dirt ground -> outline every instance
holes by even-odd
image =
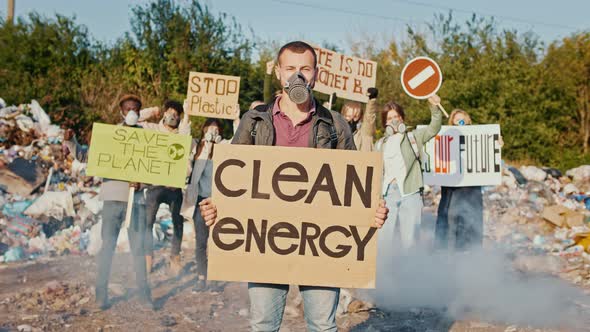
[[[26,325],[46,331],[207,331],[246,331],[248,327],[248,300],[246,283],[226,283],[222,293],[217,294],[209,292],[193,293],[192,288],[195,282],[194,263],[187,262],[193,257],[184,257],[186,274],[180,278],[169,277],[164,254],[158,253],[160,257],[156,271],[151,277],[156,311],[142,308],[136,300],[130,255],[117,255],[113,269],[110,288],[112,307],[105,311],[98,311],[93,304],[94,299],[93,286],[96,264],[92,257],[78,257],[72,256],[41,260],[36,262],[4,265],[0,269],[0,331],[16,331],[18,326]],[[306,331],[300,308],[291,305],[286,312],[282,331]],[[340,325],[350,327],[368,319],[369,313],[360,313],[339,319]],[[289,302],[293,303],[296,292],[290,292]]]
[[[156,310],[152,311],[141,307],[136,301],[130,255],[116,255],[110,289],[113,305],[106,311],[98,311],[94,305],[93,284],[96,265],[92,257],[84,256],[80,257],[72,256],[45,259],[35,262],[3,265],[0,269],[0,331],[15,331],[27,324],[34,331],[106,331],[248,331],[248,303],[247,288],[244,283],[227,283],[222,293],[216,294],[208,292],[195,293],[191,291],[195,281],[194,264],[190,262],[193,257],[184,257],[186,275],[180,278],[169,278],[164,251],[160,251],[156,272],[151,277]],[[404,312],[393,312],[387,313],[376,310],[345,315],[337,319],[341,331],[450,331],[454,332],[473,331],[479,332],[522,331],[551,331],[531,328],[497,325],[474,321],[452,321],[443,312],[424,309],[415,309]],[[281,331],[286,332],[306,331],[301,308],[293,305],[297,293],[292,291]]]
[[[94,305],[94,283],[96,267],[94,256],[68,256],[39,259],[33,262],[15,263],[0,265],[0,331],[159,331],[248,331],[249,308],[246,283],[226,283],[222,293],[215,294],[210,292],[193,293],[192,288],[195,282],[194,255],[183,256],[186,273],[181,278],[169,277],[165,248],[156,253],[156,271],[150,276],[156,310],[145,309],[136,302],[134,277],[130,256],[126,254],[116,254],[110,286],[111,308],[105,311],[97,310]],[[344,315],[338,318],[339,331],[430,331],[456,332],[471,331],[480,332],[553,331],[531,327],[521,327],[487,323],[476,320],[454,321],[441,311],[418,308],[401,312],[384,312],[374,309]],[[296,305],[296,291],[291,291],[281,331],[286,332],[306,331],[301,305]]]

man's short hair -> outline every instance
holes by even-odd
[[[141,99],[136,95],[132,94],[126,94],[122,96],[119,101],[119,107],[122,107],[125,102],[130,101],[136,102],[139,106],[138,108],[141,109],[142,105]]]
[[[167,100],[164,104],[164,112],[171,108],[175,110],[179,115],[183,114],[184,111],[183,106],[180,102],[173,100]]]
[[[315,51],[313,47],[306,43],[301,41],[294,41],[286,44],[281,47],[278,53],[277,58],[277,63],[280,64],[280,57],[285,50],[289,50],[295,53],[302,54],[306,52],[306,51],[310,51],[312,53],[314,60],[314,68],[318,67],[317,66],[317,56]]]

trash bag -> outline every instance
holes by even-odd
[[[86,175],[86,169],[87,165],[86,163],[82,163],[76,159],[72,162],[71,171],[71,176],[76,178],[78,177],[82,177]]]
[[[575,194],[580,192],[578,188],[573,184],[572,183],[568,183],[563,189],[564,194],[566,195],[570,195]]]
[[[89,233],[89,236],[87,248],[87,252],[89,255],[94,256],[98,254],[101,248],[102,242],[101,233],[102,221],[99,221],[99,222],[92,226]]]
[[[100,251],[102,244],[101,230],[102,226],[102,219],[90,229],[87,251],[89,255],[96,255]],[[117,244],[117,252],[129,252],[130,250],[127,229],[126,227],[122,227],[118,235]]]
[[[13,247],[8,250],[4,255],[4,261],[7,262],[15,262],[20,261],[25,259],[25,253],[22,247],[18,246],[19,247]]]
[[[0,110],[0,118],[10,119],[10,118],[14,117],[20,112],[17,106],[9,106],[7,107],[2,107]]]
[[[545,183],[541,182],[533,181],[529,181],[526,187],[526,188],[528,192],[529,196],[534,197],[536,196],[545,198],[550,204],[554,204],[554,199],[553,194],[550,189]]]
[[[0,255],[4,255],[10,248],[10,246],[4,243],[0,242]]]
[[[48,143],[51,144],[60,144],[62,143],[62,139],[64,132],[65,131],[58,126],[56,125],[50,125],[45,133],[48,138]]]
[[[558,179],[562,177],[563,175],[561,171],[557,169],[553,168],[543,168],[544,171],[549,175],[555,179]]]
[[[47,114],[36,100],[32,100],[30,106],[30,111],[33,115],[33,119],[38,123],[42,133],[46,134],[47,136],[47,133],[51,124],[51,120]]]
[[[28,250],[29,254],[38,254],[43,255],[53,250],[53,248],[44,234],[43,234],[31,239],[28,244]]]
[[[74,219],[71,217],[66,217],[62,220],[57,219],[51,216],[48,222],[42,224],[42,228],[43,232],[47,238],[51,238],[56,232],[69,228],[74,224]]]
[[[66,191],[61,192],[46,192],[33,203],[23,214],[36,218],[43,216],[52,217],[61,221],[65,217],[73,217],[75,214],[72,197],[70,193]]]
[[[527,180],[532,181],[536,181],[540,182],[544,181],[547,177],[547,173],[541,169],[537,167],[533,166],[524,166],[520,168],[520,170],[522,174]]]
[[[19,216],[24,217],[23,213],[26,209],[32,205],[33,201],[31,200],[25,200],[23,201],[8,203],[4,204],[3,208],[2,209],[2,214],[7,217],[15,217]]]
[[[513,167],[509,166],[508,169],[514,176],[519,185],[524,185],[528,182],[527,180],[519,170]]]
[[[39,223],[37,220],[25,217],[16,216],[12,218],[8,225],[7,230],[6,228],[8,234],[16,235],[21,236],[28,238],[35,236],[38,231],[38,227]]]
[[[8,192],[24,196],[28,196],[43,184],[46,180],[46,175],[43,169],[43,163],[25,159],[26,158],[15,158],[6,168],[0,170],[0,184],[7,186]],[[9,155],[9,160],[12,153],[16,154],[17,149],[13,150],[14,146],[13,146]]]
[[[80,198],[83,202],[86,208],[91,211],[94,215],[98,215],[102,209],[103,207],[103,202],[99,199],[99,195],[94,195],[89,193],[85,193],[80,196]]]
[[[34,122],[30,117],[21,114],[16,117],[16,123],[19,129],[24,132],[30,132],[35,127]]]
[[[584,165],[573,169],[568,170],[566,173],[567,176],[571,178],[576,182],[585,180],[590,179],[590,165]]]

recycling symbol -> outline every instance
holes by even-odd
[[[185,148],[181,144],[175,143],[176,144],[171,144],[168,148],[168,154],[171,159],[177,161],[175,160],[180,160],[185,154]]]

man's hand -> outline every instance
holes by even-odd
[[[272,74],[275,63],[275,61],[273,60],[266,62],[266,73],[267,75],[271,75]]]
[[[136,191],[140,189],[141,184],[136,182],[130,182],[129,185],[130,188],[135,188]]]
[[[371,101],[371,99],[376,99],[378,96],[378,89],[374,87],[367,89],[367,95]]]
[[[384,200],[380,200],[379,207],[378,207],[375,215],[375,219],[374,223],[372,227],[381,228],[385,222],[387,218],[389,211],[389,209],[387,208]]]
[[[435,94],[428,98],[428,100],[432,106],[436,106],[440,105],[441,101],[441,98],[437,95]]]
[[[199,208],[206,225],[209,226],[213,225],[216,221],[217,215],[217,210],[216,206],[212,203],[211,198],[206,198],[199,203]]]

